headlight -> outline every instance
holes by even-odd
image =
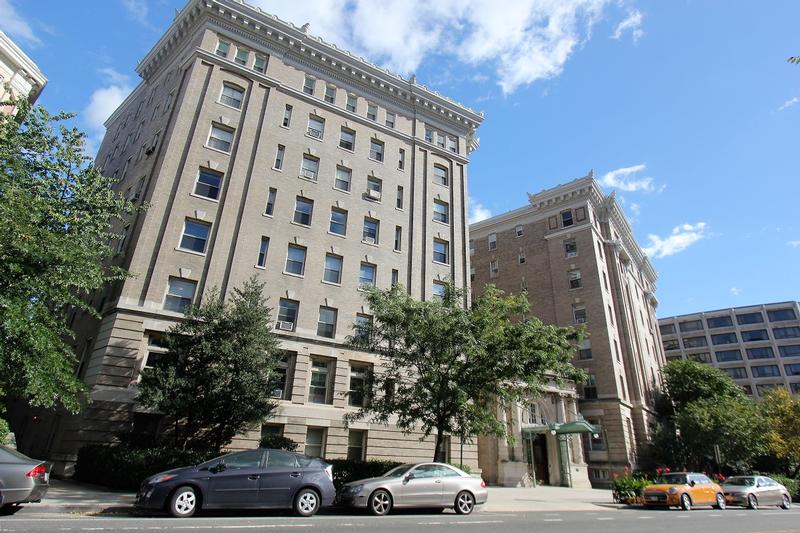
[[[350,487],[349,490],[350,493],[357,494],[362,491],[363,485],[364,484],[358,484],[360,485],[355,485]]]
[[[155,477],[150,480],[150,484],[155,484],[167,481],[175,478],[176,476],[177,475],[169,474],[164,474]]]
[[[679,490],[675,487],[670,487],[668,490],[669,494],[676,494],[678,491]]]

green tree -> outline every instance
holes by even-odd
[[[689,403],[705,399],[727,398],[742,399],[746,398],[743,389],[738,385],[723,371],[705,364],[689,360],[678,360],[669,362],[663,369],[664,383],[668,400],[677,412],[682,411]]]
[[[239,288],[235,288],[227,300],[223,300],[216,289],[210,289],[200,305],[190,307],[185,319],[170,329],[166,337],[169,356],[164,365],[143,369],[137,401],[166,415],[174,425],[174,444],[182,448],[221,448],[229,443],[235,435],[268,418],[275,407],[271,394],[279,377],[276,370],[280,355],[277,341],[271,327],[270,310],[263,295],[263,284],[252,278]]]
[[[386,290],[373,288],[366,293],[366,300],[373,317],[371,323],[361,325],[349,341],[354,347],[380,354],[383,360],[382,367],[369,383],[368,403],[358,411],[345,416],[346,423],[365,418],[386,425],[393,416],[399,428],[406,432],[420,429],[425,437],[435,433],[435,461],[445,460],[444,435],[451,434],[468,439],[480,433],[511,439],[507,426],[497,416],[498,408],[539,394],[543,384],[550,380],[582,379],[583,373],[570,364],[580,332],[574,329],[545,325],[535,318],[520,320],[531,311],[525,295],[507,295],[492,286],[487,286],[483,295],[475,300],[471,308],[465,308],[465,292],[449,285],[443,298],[424,302],[412,299],[401,286]]]
[[[46,408],[61,406],[72,412],[79,411],[86,390],[75,374],[76,358],[69,344],[72,335],[65,317],[72,308],[97,315],[88,302],[87,295],[129,275],[125,270],[109,263],[115,252],[110,243],[119,236],[112,231],[112,224],[137,210],[136,206],[111,189],[115,181],[103,176],[85,154],[85,134],[64,124],[74,115],[66,113],[50,114],[41,106],[31,107],[25,99],[17,99],[8,103],[17,107],[16,115],[0,114],[0,275],[0,396],[25,398],[31,405]]]
[[[761,412],[765,419],[768,427],[765,436],[768,449],[776,458],[786,463],[786,473],[793,478],[797,478],[800,473],[800,397],[794,397],[785,389],[781,387],[776,387],[769,392],[759,404]]]

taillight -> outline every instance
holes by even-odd
[[[486,483],[482,478],[481,483],[481,488],[486,488]]]
[[[25,474],[26,476],[32,478],[43,477],[46,473],[46,467],[43,465],[38,465]]]
[[[333,468],[332,465],[328,465],[325,469],[325,471],[331,481],[333,481],[332,468]]]

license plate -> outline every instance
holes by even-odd
[[[649,501],[657,501],[659,500],[658,496],[648,496],[647,499]]]

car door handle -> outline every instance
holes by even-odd
[[[297,478],[301,476],[302,474],[299,472],[294,472],[290,474],[290,477],[295,478]]]
[[[441,483],[441,480],[437,479],[436,481],[435,479],[435,483]]]
[[[247,479],[252,480],[257,480],[261,477],[258,475],[251,475],[247,477],[249,478]]]

